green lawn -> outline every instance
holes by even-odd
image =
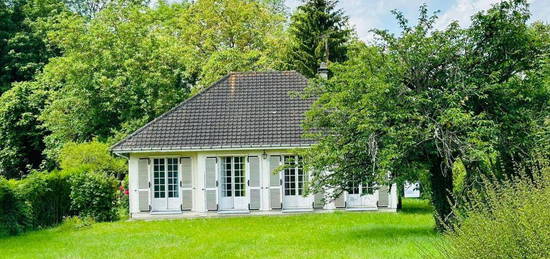
[[[226,258],[240,257],[277,258],[415,258],[426,257],[439,237],[433,230],[434,224],[429,206],[425,200],[404,200],[404,211],[397,213],[360,212],[345,212],[276,216],[264,216],[157,221],[123,221],[111,223],[100,223],[78,229],[71,227],[60,227],[27,233],[19,236],[0,239],[0,257],[13,258],[57,258],[61,257],[80,258]]]

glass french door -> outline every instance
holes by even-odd
[[[246,188],[246,175],[244,157],[223,157],[222,160],[220,176],[221,181],[220,196],[220,210],[248,210],[248,200]]]
[[[346,202],[348,208],[357,208],[376,207],[376,197],[373,190],[367,184],[361,183],[357,181],[351,181],[350,184],[347,196],[347,204]]]
[[[180,210],[181,201],[179,191],[179,184],[180,180],[178,166],[178,158],[153,158],[152,175],[152,211],[163,211]]]
[[[304,183],[306,180],[306,175],[303,170],[301,163],[302,157],[298,156],[284,156],[283,161],[286,167],[283,173],[283,186],[284,190],[283,203],[283,207],[288,209],[297,208],[311,208],[312,206],[310,197],[304,197]]]

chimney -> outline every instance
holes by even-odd
[[[328,79],[328,72],[329,72],[328,68],[327,63],[323,62],[321,62],[320,66],[317,71],[319,76],[323,79]]]

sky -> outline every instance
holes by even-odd
[[[396,9],[404,13],[405,16],[412,24],[418,16],[418,8],[421,4],[426,3],[430,11],[434,11],[439,10],[438,16],[439,18],[435,26],[440,29],[445,27],[453,21],[458,21],[461,26],[468,26],[470,22],[470,17],[476,12],[487,9],[500,0],[340,0],[339,6],[350,18],[351,25],[355,27],[358,35],[361,39],[368,42],[372,40],[373,34],[368,31],[375,28],[380,29],[386,29],[394,33],[399,33],[399,27],[390,11]],[[550,0],[530,0],[531,21],[540,20],[546,23],[550,23]],[[285,0],[288,7],[292,10],[301,4],[301,0]]]

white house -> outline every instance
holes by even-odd
[[[419,182],[413,183],[405,182],[404,187],[404,197],[409,198],[419,198],[420,196],[420,184]]]
[[[293,98],[289,93],[302,91],[307,86],[307,79],[295,71],[280,72],[265,72],[231,73],[197,95],[183,102],[138,130],[112,147],[111,152],[129,159],[129,184],[130,212],[132,216],[147,214],[168,213],[204,213],[208,212],[229,213],[254,213],[258,211],[274,211],[287,212],[344,209],[363,209],[376,210],[380,208],[395,210],[397,203],[396,186],[375,188],[374,193],[365,195],[368,186],[357,185],[338,199],[323,203],[323,194],[304,196],[304,185],[309,175],[296,163],[301,158],[292,153],[297,148],[308,148],[313,142],[302,137],[301,122],[314,99]],[[292,166],[280,172],[272,172],[283,163]]]

